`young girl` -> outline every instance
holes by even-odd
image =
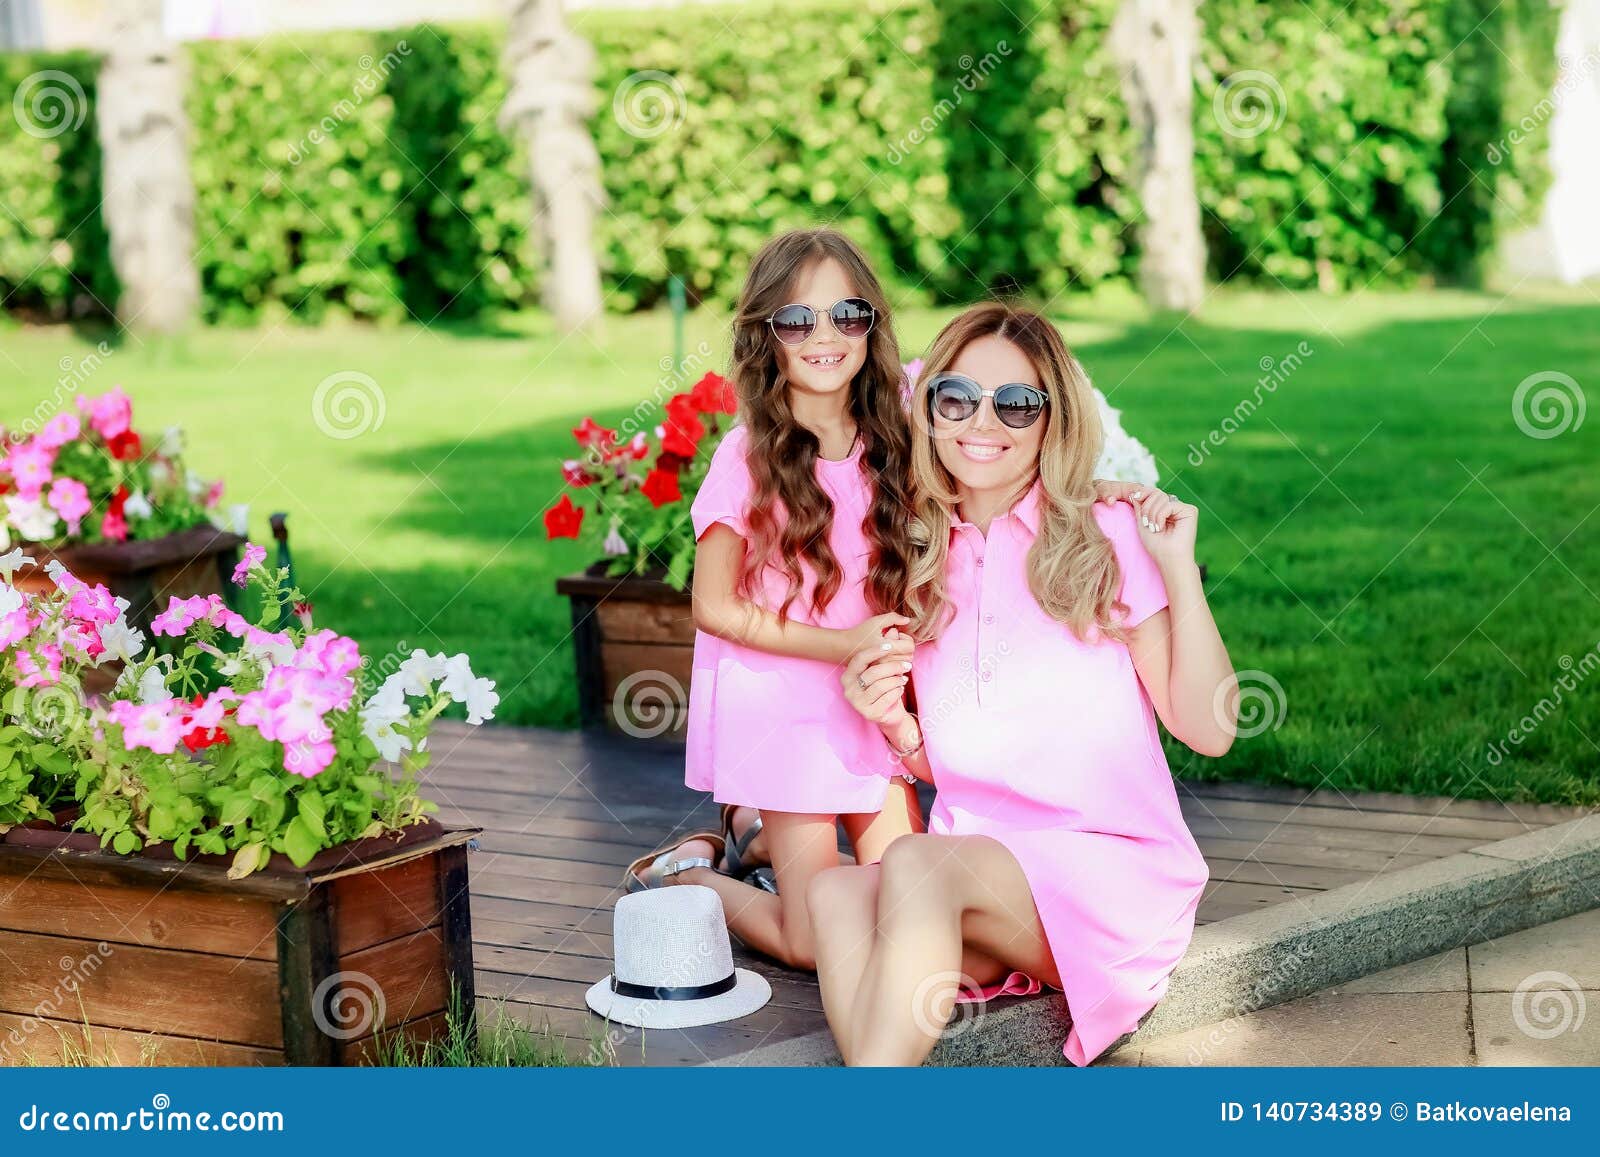
[[[876,865],[825,872],[812,882],[819,968],[827,1017],[847,1064],[918,1064],[932,1049],[961,991],[1005,981],[1007,990],[1038,988],[1035,978],[1063,989],[1072,1023],[1063,1055],[1085,1066],[1155,1005],[1189,942],[1208,867],[1182,817],[1155,722],[1201,754],[1222,755],[1232,743],[1237,707],[1232,668],[1203,593],[1193,554],[1197,509],[1151,490],[1132,503],[1098,504],[1090,475],[1101,440],[1097,413],[1085,375],[1046,318],[1003,304],[986,304],[963,312],[936,339],[914,394],[913,472],[926,544],[913,563],[909,597],[917,646],[912,674],[920,718],[906,711],[899,661],[862,655],[841,676],[847,697],[906,756],[905,765],[938,787],[928,833],[900,839]]]
[[[909,667],[910,639],[901,635],[911,550],[907,527],[910,436],[900,398],[903,373],[883,291],[858,247],[836,231],[814,230],[780,235],[755,256],[736,312],[732,371],[743,419],[719,444],[691,510],[697,537],[692,596],[697,633],[690,698],[686,783],[724,804],[723,833],[700,833],[635,861],[624,877],[628,890],[677,883],[705,884],[720,893],[730,928],[745,944],[797,968],[814,968],[806,886],[815,874],[839,863],[835,822],[841,819],[858,863],[875,862],[895,838],[924,829],[912,785],[902,778],[875,725],[857,714],[839,693],[838,669],[866,646]],[[778,895],[772,895],[715,870],[739,871],[755,852],[772,863]]]

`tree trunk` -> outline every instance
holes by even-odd
[[[134,332],[171,333],[192,322],[198,306],[200,284],[194,261],[194,191],[189,168],[188,124],[184,108],[184,74],[177,46],[165,37],[161,0],[125,0],[109,7],[112,30],[99,76],[96,109],[103,160],[103,216],[110,241],[111,258],[122,287],[117,309],[119,323]]]
[[[567,27],[560,0],[513,0],[504,60],[510,86],[500,118],[503,128],[520,131],[529,154],[536,226],[548,263],[544,279],[544,299],[562,331],[598,326],[602,308],[601,282],[594,238],[597,215],[604,203],[600,159],[587,125],[596,108],[592,82],[595,68],[593,47]]]
[[[1110,48],[1122,69],[1122,90],[1132,123],[1141,135],[1135,175],[1142,208],[1140,285],[1151,308],[1190,311],[1200,306],[1204,293],[1205,255],[1194,177],[1193,74],[1199,35],[1196,0],[1124,0],[1111,29]]]

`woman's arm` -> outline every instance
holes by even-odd
[[[890,639],[875,648],[865,648],[852,657],[840,678],[847,701],[864,717],[877,723],[891,749],[899,757],[902,773],[929,783],[936,782],[924,746],[919,719],[907,710],[906,701],[912,665],[910,639],[896,630]]]
[[[1167,592],[1168,606],[1130,630],[1129,649],[1137,672],[1162,723],[1174,737],[1202,755],[1217,757],[1227,753],[1235,737],[1238,708],[1237,683],[1232,665],[1206,599],[1193,553],[1198,509],[1155,490],[1134,503],[1141,539],[1156,563]]]
[[[909,624],[909,619],[900,615],[878,615],[851,629],[832,629],[786,620],[737,594],[738,579],[746,548],[745,540],[729,526],[717,522],[697,541],[692,590],[694,626],[708,634],[770,653],[841,664],[874,641],[882,639],[885,628]]]

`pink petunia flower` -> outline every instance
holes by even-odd
[[[170,754],[174,752],[184,733],[182,711],[173,711],[174,706],[182,706],[182,700],[172,700],[142,705],[119,699],[111,704],[110,717],[123,728],[125,748],[131,751],[142,747],[159,754]]]
[[[266,557],[265,548],[255,543],[247,543],[244,549],[243,556],[232,573],[232,581],[237,585],[242,586],[246,583],[249,571],[256,565],[264,561]]]
[[[40,446],[53,451],[78,438],[81,433],[81,425],[76,415],[69,412],[63,412],[52,418],[35,437],[34,441]]]
[[[54,480],[48,495],[48,503],[68,525],[68,533],[75,535],[79,533],[82,519],[92,508],[86,486],[76,479],[60,477]]]
[[[91,398],[82,396],[78,397],[78,406],[88,417],[90,424],[101,437],[109,441],[128,432],[131,421],[131,400],[119,385],[106,394]]]
[[[19,497],[31,501],[37,501],[44,487],[51,482],[55,456],[54,451],[40,445],[34,440],[12,448],[5,461],[4,468],[11,474]]]
[[[15,660],[19,678],[17,682],[19,687],[53,686],[60,682],[63,653],[60,647],[55,644],[44,644],[32,651],[23,650],[18,652]]]
[[[172,597],[167,610],[154,617],[151,622],[151,633],[158,635],[181,636],[197,621],[206,617],[211,610],[210,601],[201,595],[185,599]]]

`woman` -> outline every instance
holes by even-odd
[[[812,881],[810,904],[825,1013],[848,1064],[918,1064],[932,1050],[954,1002],[970,987],[1043,981],[1064,991],[1073,1023],[1062,1051],[1076,1065],[1088,1064],[1157,1002],[1188,943],[1208,868],[1182,818],[1155,721],[1200,754],[1222,755],[1231,745],[1237,716],[1232,667],[1204,597],[1193,555],[1197,510],[1154,490],[1129,503],[1097,504],[1091,474],[1101,438],[1089,382],[1050,322],[1036,314],[994,302],[964,311],[935,339],[913,397],[913,466],[923,547],[912,565],[908,602],[917,645],[910,672],[918,714],[908,711],[900,657],[861,652],[841,677],[849,702],[878,726],[909,772],[938,787],[928,831],[895,841],[878,865],[828,870]]]

